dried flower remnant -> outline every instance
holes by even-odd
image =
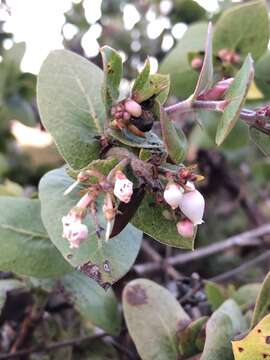
[[[105,240],[108,241],[113,227],[113,222],[115,218],[117,210],[114,205],[114,200],[111,194],[110,193],[106,193],[106,195],[103,206],[103,213],[105,218],[107,222],[106,232],[105,236]]]

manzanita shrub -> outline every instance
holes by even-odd
[[[101,47],[102,69],[79,55],[66,50],[54,50],[43,63],[38,77],[37,102],[43,125],[52,136],[66,164],[46,174],[40,181],[38,199],[0,197],[0,270],[13,272],[28,278],[27,286],[47,291],[61,284],[82,316],[112,335],[119,334],[121,320],[111,286],[128,272],[137,257],[144,233],[163,244],[192,251],[197,230],[204,220],[205,199],[197,187],[203,178],[194,165],[186,162],[188,141],[181,125],[181,119],[203,112],[202,119],[215,113],[215,141],[218,146],[222,145],[240,121],[249,132],[251,138],[265,154],[269,155],[270,111],[268,105],[254,110],[243,108],[251,85],[255,86],[254,80],[263,93],[269,91],[263,77],[265,62],[261,56],[266,53],[269,36],[269,23],[267,10],[264,1],[252,1],[228,10],[218,19],[213,32],[211,24],[198,23],[190,26],[183,39],[163,61],[157,74],[151,74],[149,58],[126,94],[120,89],[123,72],[122,59],[118,51],[107,46]],[[134,280],[126,286],[123,295],[123,310],[128,329],[142,359],[185,359],[202,352],[201,360],[228,360],[232,359],[255,360],[270,357],[269,343],[270,329],[268,314],[270,281],[268,276],[263,284],[239,289],[228,295],[214,284],[207,284],[208,303],[213,304],[213,316],[192,320],[173,296],[164,288],[146,279]],[[0,308],[9,289],[26,286],[25,282],[13,280],[2,283]],[[165,105],[169,94],[177,95],[182,101]],[[251,318],[248,304],[249,297],[257,302]],[[253,329],[245,338],[231,342],[236,334],[242,334]],[[260,74],[257,78],[253,63],[259,59],[255,66]],[[209,127],[208,122],[199,125]]]

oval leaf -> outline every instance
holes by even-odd
[[[171,83],[170,92],[176,96],[183,98],[189,97],[193,92],[199,75],[197,71],[191,68],[189,61],[189,54],[192,52],[197,52],[204,51],[205,41],[207,34],[207,23],[197,23],[190,26],[174,48],[165,58],[161,64],[160,68],[160,72],[164,74],[169,74]]]
[[[50,53],[42,66],[38,77],[37,94],[37,100],[40,113],[43,124],[52,135],[61,154],[72,169],[81,169],[93,160],[97,159],[99,154],[99,143],[95,136],[103,132],[103,126],[105,118],[105,109],[102,97],[102,89],[104,77],[102,72],[97,66],[83,58],[69,51],[63,50],[57,50]]]
[[[119,89],[121,78],[122,80],[123,70],[122,59],[118,52],[109,46],[105,46],[100,49],[103,61],[104,81],[105,102],[108,109],[112,105],[113,101],[117,100],[119,96]]]
[[[206,326],[206,340],[204,349],[200,360],[232,360],[233,353],[232,355],[231,341],[235,335],[241,332],[246,330],[246,323],[244,318],[238,305],[232,300],[230,299],[226,301],[213,313]]]
[[[254,72],[253,67],[253,63],[252,58],[248,55],[245,61],[240,70],[236,75],[231,85],[225,95],[225,100],[228,101],[228,105],[226,106],[222,116],[218,125],[216,136],[216,141],[217,145],[221,145],[233,128],[238,120],[239,114],[244,103],[250,85],[253,79]]]
[[[260,322],[246,337],[241,340],[232,342],[233,351],[235,360],[260,360],[269,358],[270,354],[269,347],[270,335],[270,315],[266,315]]]
[[[121,318],[117,306],[117,300],[112,290],[105,292],[94,280],[90,279],[85,275],[74,270],[73,272],[64,276],[59,279],[58,284],[64,287],[65,292],[68,296],[68,299],[72,302],[79,313],[80,313],[84,320],[87,320],[99,327],[108,333],[113,335],[117,335],[121,328]]]
[[[41,278],[58,276],[73,270],[62,257],[50,240],[42,223],[40,215],[40,202],[37,200],[32,200],[23,198],[7,197],[0,197],[0,254],[0,269],[3,271],[11,271],[23,275]]]
[[[258,324],[259,321],[269,312],[270,298],[270,271],[265,278],[259,293],[257,297],[254,311],[251,323],[251,328]]]
[[[165,111],[162,109],[160,109],[160,121],[162,136],[166,150],[168,153],[172,161],[176,164],[180,164],[184,159],[186,154],[187,146],[187,140],[184,133],[180,128],[177,131],[173,123],[169,118]]]
[[[147,194],[138,209],[136,213],[132,219],[132,222],[136,227],[156,240],[164,244],[175,247],[193,250],[194,246],[194,241],[196,234],[196,230],[193,238],[185,238],[180,235],[177,231],[176,225],[177,221],[173,220],[169,220],[166,215],[168,212],[168,208],[164,205],[157,205],[153,196],[149,194]]]
[[[223,12],[223,13],[216,23],[213,38],[213,46],[215,53],[220,49],[226,48],[234,50],[245,56],[249,53],[251,53],[254,59],[257,59],[266,51],[269,39],[269,20],[267,7],[264,0],[258,0],[254,1],[250,1],[247,3],[234,6]]]
[[[46,228],[53,242],[65,258],[72,266],[77,267],[82,271],[105,287],[113,283],[123,276],[131,267],[136,258],[141,244],[142,236],[142,232],[129,225],[116,237],[112,238],[107,242],[102,241],[102,247],[98,246],[98,239],[95,232],[95,227],[91,217],[87,215],[86,223],[89,229],[89,238],[77,249],[70,249],[68,241],[62,237],[62,217],[67,214],[72,207],[74,207],[80,198],[80,195],[75,191],[66,196],[63,195],[64,191],[73,183],[73,179],[66,175],[64,169],[62,168],[47,173],[42,179],[39,186],[42,209],[42,218]],[[106,229],[106,222],[102,212],[103,198],[100,196],[97,203],[98,217],[99,222],[102,227]]]
[[[256,62],[255,67],[255,82],[257,86],[263,93],[265,97],[269,99],[270,97],[270,89],[269,85],[270,81],[270,51],[268,51]]]
[[[123,294],[123,305],[124,315],[130,335],[135,343],[138,353],[143,360],[174,360],[178,358],[178,346],[177,331],[179,327],[189,321],[189,317],[182,308],[178,302],[169,291],[153,282],[145,279],[131,281],[125,288]]]

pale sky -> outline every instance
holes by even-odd
[[[65,20],[64,14],[71,6],[72,0],[5,0],[10,10],[10,15],[0,9],[0,19],[7,18],[4,28],[5,31],[13,33],[15,42],[26,41],[26,53],[23,59],[22,66],[22,70],[31,72],[37,74],[43,61],[51,50],[63,48],[61,30]],[[101,34],[102,29],[99,24],[95,24],[101,15],[100,8],[102,0],[85,0],[85,11],[87,20],[92,26],[81,41],[87,56],[91,57],[96,55],[99,49],[98,38]],[[129,4],[124,9],[124,23],[126,28],[130,29],[139,21],[140,17],[133,5]],[[155,19],[149,25],[147,29],[148,36],[151,38],[159,37],[160,27],[167,27],[165,18]],[[215,11],[218,6],[217,0],[196,0],[209,11]],[[77,29],[70,25],[64,28],[65,34],[72,37]],[[174,29],[177,39],[177,31],[180,38],[185,30],[185,24],[179,25]],[[169,49],[173,44],[173,37],[168,37],[164,41],[164,49]],[[163,7],[169,6],[170,0],[162,0],[161,2]],[[10,40],[6,40],[5,47],[9,48],[12,44]],[[81,0],[73,0],[73,2],[78,2]]]

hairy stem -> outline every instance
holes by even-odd
[[[215,100],[196,100],[192,102],[185,100],[165,108],[164,110],[169,114],[175,113],[177,112],[182,114],[194,111],[194,109],[202,109],[211,111],[215,111],[222,112],[224,108],[224,100],[217,101]],[[270,117],[265,114],[261,109],[257,110],[252,110],[243,108],[240,112],[239,117],[242,120],[249,126],[255,126],[268,133],[270,133]]]

